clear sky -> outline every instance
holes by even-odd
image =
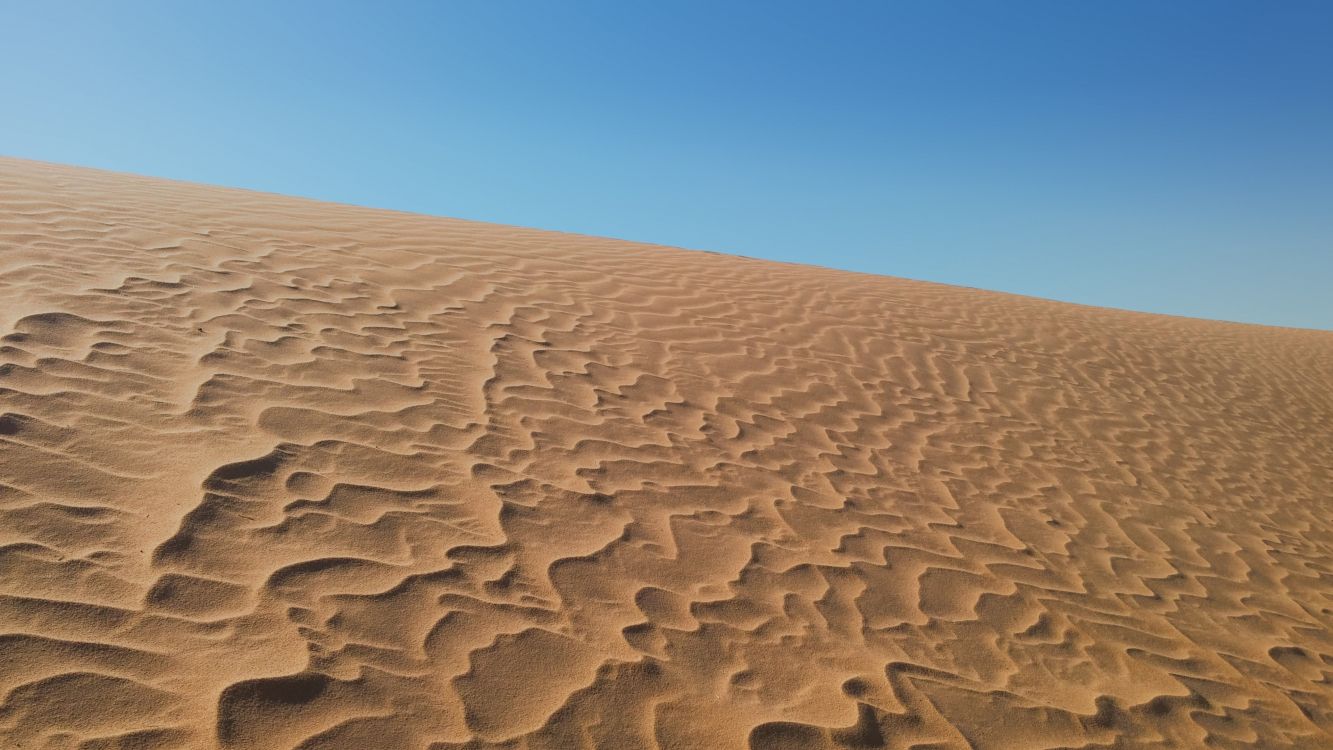
[[[618,237],[1002,290],[1093,304],[1222,319],[1333,329],[1333,2],[1187,0],[832,2],[504,2],[85,2],[0,2],[0,153],[419,212]]]

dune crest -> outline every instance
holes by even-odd
[[[457,221],[6,159],[0,161],[0,748],[754,748],[1333,748],[1333,334],[1136,314],[972,290],[572,235]]]

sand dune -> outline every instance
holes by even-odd
[[[381,211],[3,159],[0,166],[0,748],[1149,748],[1333,748],[1333,334],[1136,314],[951,287],[608,240]]]

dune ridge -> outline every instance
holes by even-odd
[[[572,235],[405,214],[0,158],[0,748],[755,748],[1333,748],[1333,334],[1121,312],[974,290]]]

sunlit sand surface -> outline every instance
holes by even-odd
[[[436,218],[0,159],[0,748],[419,748],[899,748],[1329,748],[1333,736],[1333,334],[1128,313],[953,287],[580,236]]]

